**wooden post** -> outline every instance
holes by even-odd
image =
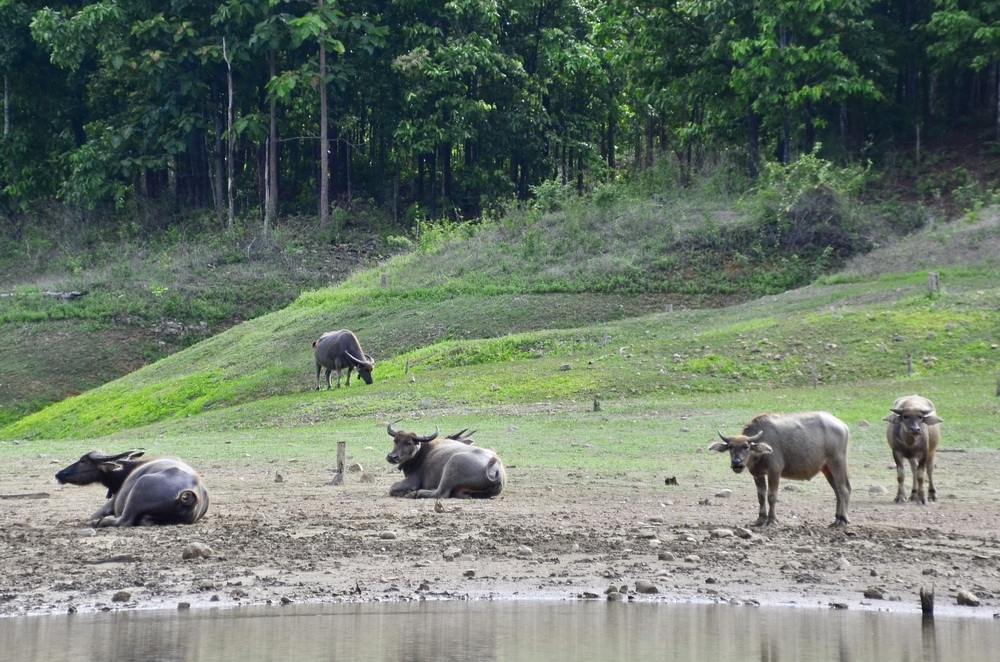
[[[1000,396],[1000,378],[999,376],[997,380],[996,394],[999,398]]]
[[[673,311],[673,304],[668,302],[665,306],[665,312],[670,313],[674,312]]]
[[[380,285],[383,289],[388,287],[388,278],[386,273],[382,273],[380,277]]]
[[[936,296],[940,294],[940,281],[938,272],[928,272],[928,288],[930,296]]]
[[[596,412],[600,411],[601,409],[599,398],[595,395],[593,402],[593,411]]]
[[[814,363],[811,367],[812,384],[814,388],[818,387],[819,383],[819,378],[816,366]]]
[[[342,485],[344,481],[344,476],[346,456],[346,442],[340,440],[337,444],[337,470],[333,478],[330,483],[332,485]]]
[[[912,377],[913,372],[912,357],[912,353],[908,353],[906,362],[907,368],[907,375]]]
[[[928,590],[921,587],[919,593],[921,610],[925,618],[933,618],[934,606],[934,592],[933,588]]]

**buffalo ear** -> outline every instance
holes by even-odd
[[[885,422],[893,424],[897,423],[899,420],[899,415],[894,413],[887,416],[882,419]]]
[[[112,473],[122,471],[123,467],[120,463],[112,461],[113,462],[104,462],[99,464],[98,467],[100,470],[106,473]]]
[[[720,441],[716,441],[709,446],[708,449],[710,451],[724,452],[729,450],[729,444],[725,442]]]
[[[749,444],[751,451],[756,453],[763,454],[770,454],[773,452],[773,448],[769,444],[762,442],[753,442]]]
[[[935,425],[940,423],[943,421],[933,413],[923,417],[923,422],[928,425]]]

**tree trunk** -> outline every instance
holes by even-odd
[[[655,159],[654,152],[654,140],[655,136],[654,127],[654,120],[651,114],[647,114],[645,120],[645,164],[647,168],[652,167],[654,164]]]
[[[615,145],[616,135],[616,118],[614,110],[610,110],[608,114],[606,134],[605,140],[607,152],[607,164],[612,173],[612,178],[616,167],[616,149]]]
[[[320,181],[319,208],[320,228],[327,229],[329,222],[329,156],[328,133],[328,105],[326,81],[327,68],[325,43],[321,34],[319,46],[319,80],[318,84],[320,96]],[[324,0],[317,0],[317,5],[322,12]]]
[[[214,147],[211,161],[213,165],[210,175],[214,210],[219,223],[223,223],[225,219],[225,209],[223,200],[225,195],[223,175],[224,165],[223,138],[223,123],[217,107],[213,110],[214,134]]]
[[[227,228],[232,229],[234,225],[234,167],[233,163],[234,157],[233,113],[234,99],[231,62],[228,54],[225,36],[223,38],[223,58],[226,64],[227,94],[227,102],[226,123],[227,127],[226,156],[227,200]]]
[[[277,181],[278,159],[277,153],[278,145],[278,135],[276,109],[276,99],[273,95],[269,104],[269,134],[266,146],[265,183],[265,207],[263,232],[267,236],[276,223],[277,217],[278,179]],[[276,77],[276,58],[275,53],[272,49],[269,53],[269,73],[272,80]]]
[[[3,139],[6,140],[10,134],[10,108],[11,104],[10,99],[10,89],[9,78],[5,73],[4,78],[3,107]]]
[[[755,179],[759,175],[760,169],[760,155],[759,132],[761,120],[757,114],[750,110],[747,114],[747,139],[748,161],[748,171],[750,178]]]
[[[995,78],[996,104],[996,139],[1000,142],[1000,63],[995,63],[995,67],[996,71]]]

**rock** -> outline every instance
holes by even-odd
[[[837,562],[838,566],[840,570],[845,570],[849,569],[852,565],[846,558],[840,557]]]
[[[379,534],[379,538],[383,540],[394,540],[398,538],[398,534],[393,531],[384,531]]]
[[[526,545],[522,545],[518,547],[517,552],[518,556],[525,557],[529,557],[533,555],[533,551],[532,548]]]
[[[585,591],[581,593],[580,592],[579,597],[585,599],[598,599],[600,596],[597,594],[589,591]]]
[[[715,578],[713,577],[709,577],[705,579],[705,583],[708,584],[715,584],[719,581]]]
[[[794,492],[798,492],[802,490],[799,486],[792,484],[787,484],[782,487],[783,491]]]
[[[638,532],[637,537],[641,539],[655,539],[657,536],[655,529],[642,529]]]
[[[875,600],[885,600],[885,594],[883,590],[877,587],[870,587],[864,590],[863,595],[865,598]]]
[[[617,591],[609,591],[606,595],[608,601],[623,601],[627,598],[625,595]]]
[[[67,614],[73,614],[77,613],[77,607],[73,605],[69,605],[67,609]]]
[[[668,551],[660,551],[658,554],[658,559],[662,561],[672,561],[676,560],[676,556],[672,552]]]
[[[213,550],[206,544],[199,542],[190,542],[184,549],[182,553],[182,559],[208,558],[213,555]]]
[[[131,594],[127,591],[122,590],[115,593],[111,598],[112,602],[128,602],[131,598]]]
[[[712,505],[712,503],[710,499],[706,498],[698,500],[698,504],[702,506],[708,506]]]
[[[871,424],[870,423],[869,421],[862,419],[864,420],[859,421],[858,425],[859,429],[865,429],[869,428]]]
[[[717,539],[732,537],[735,535],[733,530],[726,528],[718,528],[710,531],[710,537]]]
[[[284,482],[284,478],[281,474],[276,472],[275,475],[274,482],[276,483],[280,483]]]
[[[475,577],[476,573],[477,572],[473,569],[467,569],[463,571],[463,576],[468,577],[466,578],[471,578]]]
[[[940,573],[934,568],[926,568],[922,570],[922,575],[932,576],[936,576]]]
[[[728,498],[732,496],[733,492],[729,489],[723,489],[718,492],[714,495],[718,498]]]
[[[349,472],[356,473],[363,472],[363,466],[359,463],[355,462],[348,465],[347,469]]]
[[[366,472],[362,472],[359,478],[360,482],[365,483],[371,483],[375,481],[374,476]]]
[[[637,593],[644,594],[655,594],[659,593],[658,587],[653,583],[646,580],[637,580],[635,584],[635,589]]]
[[[442,553],[443,558],[448,561],[451,561],[461,555],[462,551],[459,547],[450,547],[445,549]]]
[[[286,596],[282,596],[279,602],[283,605],[287,605],[292,604],[292,600]]]
[[[735,530],[735,535],[742,539],[748,540],[753,538],[754,535],[753,532],[746,528],[742,527],[737,527]]]
[[[843,610],[849,609],[847,603],[837,602],[830,602],[829,605],[832,609]]]
[[[691,554],[684,557],[684,561],[688,563],[698,563],[702,560],[700,556],[693,554]]]
[[[651,548],[659,548],[662,544],[662,543],[659,539],[655,538],[648,540],[648,546]]]
[[[647,518],[647,521],[652,524],[663,524],[664,522],[664,518],[660,516],[652,516]]]
[[[77,535],[81,537],[91,537],[97,535],[96,529],[92,528],[81,528],[76,531]]]
[[[571,370],[571,365],[567,363],[568,364],[563,364],[559,366],[559,371],[567,371]]]
[[[668,486],[677,486],[678,482],[676,476],[669,476],[664,479],[664,484]]]
[[[962,606],[979,607],[981,603],[979,598],[973,593],[965,589],[960,589],[956,595],[956,604]]]
[[[177,609],[180,610],[186,610],[190,609],[191,606],[189,602],[179,602],[177,605]]]
[[[213,594],[210,598],[209,602],[219,602],[220,600],[220,596],[216,594]]]
[[[425,592],[430,590],[430,586],[428,582],[424,581],[419,584],[417,591],[421,591]]]
[[[888,490],[885,486],[879,485],[873,485],[869,487],[869,493],[872,495],[883,495],[888,494]]]
[[[439,499],[435,501],[434,509],[436,513],[441,513],[445,512],[445,508],[443,504],[440,499]]]

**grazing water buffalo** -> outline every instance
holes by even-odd
[[[848,523],[847,513],[851,489],[847,469],[847,451],[849,432],[847,425],[828,412],[812,412],[787,415],[759,415],[745,426],[741,435],[730,437],[718,433],[722,441],[713,443],[708,449],[720,452],[730,451],[732,471],[739,473],[746,467],[755,480],[759,504],[759,516],[753,526],[776,524],[775,509],[780,478],[808,480],[822,471],[836,494],[836,518],[832,526],[842,526]]]
[[[86,485],[99,482],[107,488],[108,502],[90,518],[93,526],[130,526],[144,524],[192,524],[206,512],[209,504],[208,493],[197,473],[185,463],[175,459],[140,458],[145,453],[133,450],[113,455],[92,451],[56,474],[56,479],[61,483]]]
[[[316,390],[320,390],[320,372],[325,368],[325,378],[327,389],[331,389],[331,371],[337,371],[337,387],[340,388],[341,370],[347,368],[347,386],[350,386],[351,371],[356,369],[361,379],[367,384],[372,384],[372,371],[375,365],[374,358],[364,353],[357,338],[354,333],[348,330],[340,330],[325,333],[317,340],[312,343],[314,350],[316,373]]]
[[[395,430],[391,422],[387,427],[388,434],[394,439],[394,448],[386,457],[389,463],[396,465],[404,474],[404,479],[393,484],[390,489],[389,496],[404,496],[414,498],[487,498],[499,495],[505,485],[506,477],[502,462],[494,451],[475,447],[470,437],[464,435],[465,430],[445,438],[438,437],[438,431],[426,436],[420,436],[410,432]]]
[[[890,409],[892,413],[883,419],[888,423],[886,433],[887,439],[896,466],[898,487],[895,503],[904,503],[906,499],[904,491],[905,473],[903,462],[904,458],[909,461],[913,478],[913,482],[910,500],[922,504],[936,500],[936,491],[933,480],[934,455],[940,439],[939,418],[931,401],[919,395],[911,395],[898,398]],[[925,499],[923,482],[925,469],[929,488]]]

